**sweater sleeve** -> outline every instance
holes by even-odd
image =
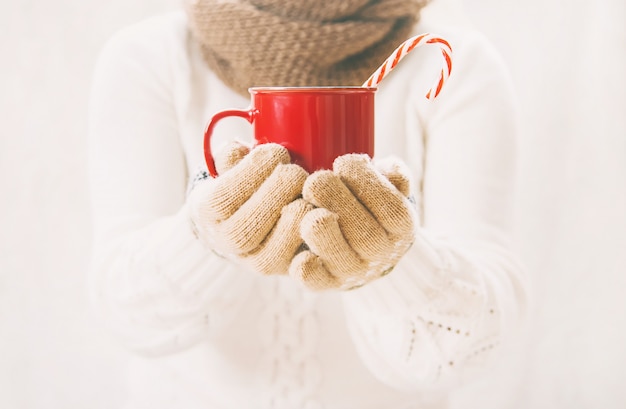
[[[525,274],[513,248],[513,215],[517,126],[516,110],[510,81],[500,60],[480,38],[463,38],[466,43],[455,50],[454,72],[439,99],[431,103],[423,100],[423,87],[413,92],[410,112],[424,133],[423,179],[418,193],[421,204],[421,224],[417,229],[413,246],[388,276],[344,295],[344,302],[351,333],[359,354],[375,376],[390,385],[404,389],[416,389],[427,386],[450,387],[480,367],[504,339],[515,334],[515,329],[523,320],[528,303]]]
[[[236,310],[237,304],[251,285],[250,275],[204,248],[196,240],[190,225],[185,193],[188,176],[173,100],[173,63],[180,57],[171,53],[184,51],[184,47],[172,47],[172,39],[164,35],[170,27],[162,20],[157,19],[124,29],[107,43],[100,55],[94,73],[89,112],[89,161],[94,240],[93,256],[88,280],[91,300],[99,317],[132,350],[149,355],[172,353],[191,346],[229,322]]]

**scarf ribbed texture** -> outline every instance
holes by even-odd
[[[204,58],[212,70],[230,87],[242,95],[248,95],[247,88],[255,86],[360,86],[392,52],[399,45],[410,36],[412,30],[419,17],[419,11],[429,0],[197,0],[188,2],[187,7],[192,32],[201,45]]]

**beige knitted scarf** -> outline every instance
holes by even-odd
[[[411,31],[419,16],[419,11],[429,0],[189,0],[186,7],[192,32],[201,45],[204,58],[212,70],[230,87],[242,95],[247,95],[247,89],[252,86],[314,86],[361,85],[392,52],[399,45],[411,35]]]

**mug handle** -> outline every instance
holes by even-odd
[[[214,178],[218,176],[215,166],[215,162],[211,150],[211,145],[210,141],[214,128],[218,121],[227,117],[232,117],[230,116],[245,118],[251,125],[258,111],[257,109],[252,108],[247,110],[226,110],[216,113],[211,119],[204,133],[204,149],[205,159],[209,173]]]

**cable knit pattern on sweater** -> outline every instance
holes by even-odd
[[[271,384],[263,401],[267,408],[283,409],[296,408],[320,408],[320,404],[316,399],[322,375],[321,365],[317,358],[320,333],[319,328],[319,318],[314,308],[315,296],[284,277],[269,278],[271,284],[262,286],[258,289],[263,299],[264,307],[259,319],[259,327],[265,352],[261,360],[261,377],[270,380]]]

